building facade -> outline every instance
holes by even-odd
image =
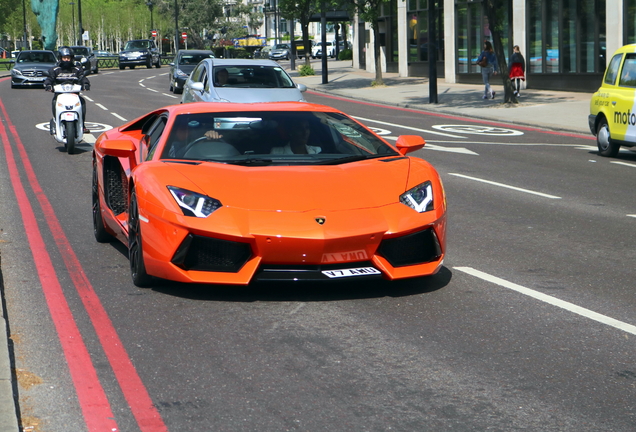
[[[527,87],[541,89],[554,89],[591,92],[598,88],[609,56],[622,45],[636,42],[636,0],[503,0],[496,12],[497,28],[501,29],[503,49],[507,60],[512,53],[512,47],[518,44],[526,62]],[[385,72],[396,72],[401,76],[428,76],[430,60],[436,61],[438,77],[444,78],[446,82],[481,83],[480,69],[475,63],[485,40],[493,40],[484,11],[483,0],[393,0],[383,5],[380,22],[381,64]],[[375,72],[373,33],[369,24],[355,19],[353,25],[354,67]],[[434,23],[430,32],[429,23]]]

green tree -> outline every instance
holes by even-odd
[[[493,46],[497,59],[498,68],[503,82],[504,90],[504,102],[509,103],[518,103],[512,87],[502,41],[503,25],[505,18],[503,14],[505,10],[502,0],[485,0],[483,5],[484,9],[484,14],[486,15],[493,40]]]
[[[375,78],[374,83],[376,85],[383,85],[384,83],[382,73],[382,65],[380,53],[381,52],[380,45],[379,19],[381,8],[383,4],[390,5],[390,0],[349,0],[348,4],[353,7],[354,11],[358,14],[361,19],[371,24],[372,30],[374,37]]]
[[[309,24],[311,16],[319,12],[320,12],[320,0],[280,0],[279,5],[280,13],[282,17],[293,22],[294,19],[298,20],[301,26],[302,37],[305,56],[305,64],[310,65],[311,46],[309,36]]]

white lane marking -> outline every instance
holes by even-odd
[[[479,155],[479,154],[463,147],[447,147],[431,144],[427,141],[424,147],[424,149],[456,153],[462,154]],[[398,140],[398,137],[392,136],[384,136],[383,138],[394,141]]]
[[[163,93],[162,93],[163,95],[173,98],[178,98],[178,97],[171,94]]]
[[[140,86],[145,88],[146,86],[140,82],[139,84]]]
[[[551,195],[516,187],[496,182],[478,178],[464,175],[455,173],[448,173],[451,175],[467,179],[485,183],[500,187],[506,188],[522,192],[536,195],[552,199],[561,199],[561,197]]]
[[[631,217],[632,217],[636,218],[636,214],[629,214],[626,216]]]
[[[149,88],[145,88],[148,90],[154,92],[158,92],[160,91],[153,89]]]
[[[493,136],[517,136],[524,135],[524,133],[520,131],[512,129],[498,127],[478,125],[434,125],[433,128],[444,131],[459,133]]]
[[[151,79],[156,77],[154,76],[150,76],[150,77],[145,78],[147,79]]]
[[[117,114],[118,113],[111,112],[112,115],[123,121],[127,121],[128,120],[123,117]]]
[[[612,161],[609,163],[616,164],[631,167],[632,167],[636,168],[636,164],[629,163],[617,161]]]
[[[469,267],[454,267],[454,269],[461,271],[478,278],[515,291],[528,296],[587,318],[632,334],[636,335],[636,326],[629,324],[576,305],[516,284]]]
[[[104,110],[108,111],[108,108],[107,108],[101,104],[99,103],[94,104]]]
[[[145,80],[145,78],[140,80],[137,82],[141,83]]]
[[[112,74],[115,72],[104,72],[100,75],[105,75]]]
[[[94,102],[91,98],[85,95],[82,95],[85,99],[89,101]]]
[[[466,137],[455,135],[451,135],[451,134],[434,131],[417,128],[386,122],[354,116],[355,118],[364,122],[372,122],[389,126],[397,127],[409,130],[439,135],[446,136],[452,138],[463,139]]]

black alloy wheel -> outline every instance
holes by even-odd
[[[131,275],[134,284],[138,287],[144,288],[149,286],[152,280],[151,276],[147,274],[143,258],[141,226],[138,209],[138,205],[135,191],[133,190],[130,199],[130,204],[128,222],[128,236],[129,256]]]

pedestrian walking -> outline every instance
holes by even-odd
[[[515,45],[513,48],[513,53],[510,58],[511,67],[510,68],[509,76],[513,84],[514,92],[515,96],[520,97],[521,81],[525,81],[525,60],[523,56],[520,52],[519,46]]]
[[[482,77],[485,87],[483,99],[495,99],[495,92],[491,90],[490,81],[491,76],[497,73],[497,59],[490,41],[484,41],[484,48],[477,60],[477,65],[481,66]]]

